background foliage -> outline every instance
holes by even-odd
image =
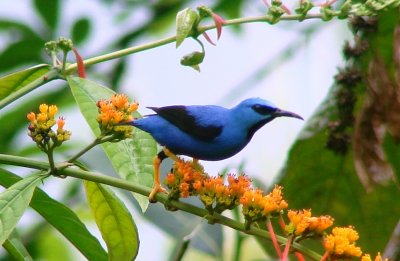
[[[399,14],[397,9],[381,13],[375,20],[354,21],[350,26],[354,37],[344,50],[346,63],[333,81],[332,89],[290,151],[288,161],[277,182],[285,186],[285,195],[293,208],[312,208],[315,213],[333,215],[338,225],[354,225],[360,233],[360,243],[366,251],[374,253],[385,249],[399,221],[400,211],[398,200],[400,196],[398,180],[400,168],[398,161],[399,120],[397,114],[400,97],[398,44],[400,40],[398,25]],[[0,33],[5,40],[1,47],[0,60],[0,74],[3,75],[36,64],[49,63],[43,51],[44,43],[61,35],[69,34],[78,48],[84,48],[90,41],[94,24],[89,16],[77,17],[74,21],[66,23],[63,17],[63,1],[34,0],[24,2],[35,10],[39,23],[27,23],[22,21],[0,18]],[[15,148],[27,128],[26,114],[41,103],[56,104],[64,109],[74,107],[74,96],[78,100],[80,89],[71,84],[73,95],[64,83],[57,83],[43,91],[23,98],[0,112],[0,153],[43,158],[34,145]],[[60,197],[66,206],[52,199],[42,191],[36,192],[30,206],[45,218],[50,215],[59,215],[60,219],[53,226],[74,244],[73,240],[82,240],[90,245],[83,254],[90,259],[105,260],[105,252],[98,242],[83,225],[75,213],[65,206],[73,208],[79,216],[89,219],[86,205],[82,206],[81,183],[71,180],[62,189]],[[124,29],[112,43],[106,43],[98,53],[125,48],[137,42],[150,32],[159,34],[172,28],[176,13],[189,5],[191,1],[104,1],[98,2],[111,8],[117,4],[125,9],[116,16],[115,20],[123,20],[132,12],[141,9],[148,15],[147,21],[139,26]],[[224,235],[221,226],[202,224],[201,220],[183,212],[167,213],[161,205],[154,205],[144,214],[146,218],[177,239],[171,253],[177,252],[184,244],[182,239],[197,227],[191,246],[208,255],[223,259],[223,250]],[[43,219],[38,218],[18,231],[23,236],[13,235],[22,240],[33,259],[55,260],[53,254],[60,250],[66,260],[72,260],[72,254],[54,229],[49,229],[49,224]],[[113,88],[110,92],[117,91],[127,74],[128,59],[124,58],[113,61],[110,67],[93,66],[89,72],[94,77],[99,76],[104,84]],[[221,0],[213,2],[212,9],[227,19],[240,17],[250,5],[244,1]],[[0,181],[2,186],[9,187],[18,180],[12,170],[0,169]],[[105,158],[101,151],[97,151],[83,160],[86,165],[102,168],[102,164],[92,160],[98,157]],[[295,53],[297,42],[278,55],[277,63],[284,61]],[[264,77],[274,68],[264,67],[261,72],[255,72],[251,80]],[[320,25],[311,25],[303,31],[311,37]],[[53,213],[45,213],[47,209],[40,209],[43,202],[54,205]],[[28,71],[26,77],[40,74],[49,69],[44,66],[40,70]],[[62,146],[61,153],[76,149],[79,144]],[[80,108],[85,117],[93,117],[88,108]],[[45,247],[50,238],[55,238],[54,248]],[[81,231],[81,239],[67,233]],[[103,172],[114,173],[108,165]],[[131,195],[123,194],[128,200],[133,202]],[[232,94],[240,92],[243,87],[239,86]],[[149,147],[155,152],[154,144],[148,142]],[[7,261],[8,257],[5,252],[2,259]],[[240,41],[240,27],[236,27],[238,33]],[[142,166],[141,171],[149,166]],[[114,153],[109,149],[108,154]]]

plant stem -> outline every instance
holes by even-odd
[[[56,171],[55,166],[53,154],[54,148],[51,144],[48,143],[47,146],[48,148],[46,149],[46,153],[48,157],[50,168],[50,172],[55,174]]]
[[[79,158],[84,154],[94,147],[102,143],[107,142],[114,139],[114,136],[108,136],[106,137],[99,137],[95,139],[95,140],[80,151],[69,159],[70,160],[67,160],[68,163],[72,163]]]
[[[55,166],[62,175],[91,181],[108,185],[144,195],[148,197],[152,189],[139,184],[106,175],[74,168],[66,168],[65,163]],[[245,228],[244,224],[217,213],[213,213],[211,217],[215,222],[245,233],[251,235],[272,240],[268,232],[259,228],[252,226],[248,229]],[[49,163],[28,158],[3,154],[0,154],[0,164],[5,164],[43,170],[49,170]],[[167,195],[160,193],[156,197],[159,203],[165,204],[167,201],[172,207],[197,216],[202,217],[210,216],[210,213],[206,210],[184,202],[176,201],[172,201],[168,199]],[[294,242],[292,245],[293,249],[300,251],[313,260],[320,260],[322,256],[300,244]],[[286,243],[287,239],[281,236],[276,236],[277,241],[283,244]]]
[[[55,79],[56,79],[60,78],[59,73],[57,69],[51,69],[49,72],[40,77],[26,85],[20,89],[12,93],[0,101],[0,109],[4,108],[6,106],[21,97],[37,88],[46,83]]]
[[[279,260],[283,261],[282,260],[282,252],[279,245],[276,234],[274,232],[270,218],[268,218],[266,224],[267,222],[267,229],[269,233],[273,244],[278,256],[279,256]]]
[[[238,261],[240,260],[242,245],[243,239],[244,241],[244,236],[242,235],[240,231],[235,231],[235,239],[234,254],[233,259],[234,261]],[[239,222],[240,221],[240,217],[239,208],[236,208],[232,210],[233,214],[235,220]]]
[[[272,20],[270,16],[266,15],[264,16],[246,17],[227,20],[226,19],[222,26],[240,25],[238,24],[254,23],[258,22],[267,23],[272,22]],[[300,20],[317,19],[321,19],[323,15],[319,14],[308,14],[308,15],[304,17],[300,15],[285,15],[281,16],[279,20],[282,21]],[[216,28],[215,24],[209,24],[211,25],[199,26],[198,31],[199,35],[200,34],[204,32]]]
[[[119,58],[138,52],[147,50],[174,42],[176,40],[176,36],[172,36],[152,42],[145,44],[131,47],[110,53],[91,58],[84,60],[83,63],[87,66]],[[66,69],[66,74],[70,74],[71,73],[77,69],[77,63],[76,63],[69,65]]]
[[[83,61],[86,67],[88,66],[107,61],[119,58],[135,53],[142,51],[148,50],[153,48],[165,45],[176,41],[176,36],[170,36],[165,38],[157,40],[153,42],[131,47],[117,51],[102,55],[90,58]],[[257,16],[255,17],[249,17],[226,20],[223,26],[227,26],[259,22],[271,22],[271,16]],[[304,17],[300,15],[285,15],[280,18],[281,21],[286,20],[298,20],[315,19],[322,18],[322,14],[310,14]],[[211,25],[199,26],[196,33],[201,34],[206,31],[216,28],[216,24],[209,24]],[[77,63],[69,65],[66,69],[66,74],[70,74],[77,69]]]

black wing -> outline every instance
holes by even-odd
[[[147,107],[155,111],[159,115],[186,133],[198,139],[205,141],[211,141],[217,137],[222,131],[222,126],[211,125],[205,126],[197,124],[196,118],[187,111],[185,106],[175,105],[176,106],[156,107]]]

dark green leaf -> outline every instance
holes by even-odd
[[[139,239],[136,226],[132,217],[122,201],[109,189],[104,185],[89,181],[84,181],[86,193],[90,208],[104,240],[106,243],[108,248],[110,261],[129,261],[134,260],[137,255],[139,247]]]
[[[32,258],[29,254],[22,242],[18,234],[14,229],[13,231],[8,238],[3,244],[4,249],[5,248],[9,255],[11,257],[16,261],[29,261],[33,260]]]
[[[190,8],[186,8],[178,13],[176,17],[176,47],[179,47],[184,40],[188,37],[193,30],[198,20],[198,14],[194,10]]]
[[[157,152],[157,145],[150,135],[140,130],[136,130],[133,139],[129,139],[114,143],[107,142],[102,144],[102,146],[112,163],[115,170],[122,178],[148,187],[152,187],[154,170],[153,167],[153,160]],[[100,130],[96,120],[98,113],[98,109],[96,105],[97,101],[103,99],[110,99],[115,92],[94,82],[76,77],[68,77],[67,79],[72,91],[74,97],[83,115],[96,136],[100,136]],[[148,199],[141,195],[134,193],[135,197],[144,212],[148,205]]]
[[[244,1],[242,0],[231,1],[229,0],[221,0],[217,2],[217,3],[213,8],[214,11],[218,13],[225,14],[228,18],[232,19],[237,18],[242,16],[241,12],[243,8]]]
[[[75,22],[72,27],[71,34],[74,44],[80,44],[86,41],[89,36],[91,27],[91,24],[89,19],[85,17],[86,18],[81,18],[75,21]]]
[[[102,247],[97,239],[92,235],[90,233],[86,227],[73,211],[59,202],[52,199],[44,192],[40,189],[37,188],[33,196],[30,206],[36,211],[71,242],[84,256],[90,260],[108,260],[107,254]],[[22,179],[14,174],[1,168],[0,171],[0,186],[8,187]]]
[[[13,43],[5,48],[0,54],[0,71],[10,70],[18,66],[21,66],[25,64],[32,63],[40,63],[42,60],[41,56],[43,48],[44,41],[36,39],[32,39],[24,39],[20,41]]]
[[[34,5],[37,11],[40,15],[46,24],[52,32],[57,28],[60,10],[60,1],[58,0],[34,0]]]
[[[45,176],[39,175],[34,175],[23,179],[16,183],[0,194],[0,243],[3,244],[15,227],[25,211],[28,206],[30,202],[34,191],[36,187],[43,178]]]

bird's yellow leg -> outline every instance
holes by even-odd
[[[155,197],[156,197],[157,193],[162,192],[167,193],[167,190],[161,186],[160,177],[160,166],[163,159],[162,159],[159,155],[155,157],[153,162],[154,168],[154,184],[149,196],[149,201],[153,203],[157,201]]]
[[[157,201],[155,197],[159,192],[168,193],[166,189],[162,187],[160,179],[160,167],[161,163],[165,158],[169,157],[173,159],[175,161],[179,160],[179,158],[165,147],[164,147],[162,151],[156,156],[153,162],[154,168],[154,184],[149,196],[149,201],[153,203]]]

